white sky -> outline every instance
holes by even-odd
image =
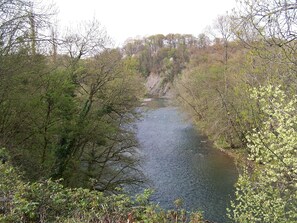
[[[106,29],[110,37],[115,41],[116,45],[120,44],[130,37],[134,38],[138,36],[146,36],[156,34],[162,34],[175,33],[199,35],[207,26],[212,25],[217,15],[225,13],[235,7],[235,0],[54,0],[59,11],[58,19],[61,26],[66,26],[83,21],[91,20],[95,17]]]

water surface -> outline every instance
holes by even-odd
[[[147,103],[142,109],[143,113],[143,118],[136,123],[137,131],[137,138],[140,144],[140,152],[144,159],[142,167],[144,173],[150,181],[151,185],[155,191],[152,200],[160,204],[161,207],[168,209],[174,208],[173,201],[178,198],[184,199],[184,208],[190,210],[202,210],[206,219],[219,222],[226,222],[226,208],[230,201],[231,196],[233,196],[234,192],[233,186],[237,178],[237,172],[232,159],[223,153],[213,148],[206,138],[198,133],[190,121],[175,107],[168,105],[166,100],[157,99]]]

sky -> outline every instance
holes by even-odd
[[[230,12],[235,6],[235,0],[53,0],[58,10],[58,24],[63,27],[75,24],[84,21],[88,21],[96,18],[106,29],[108,34],[114,41],[116,45],[121,45],[129,38],[135,38],[158,34],[178,33],[183,34],[191,34],[195,36],[205,31],[206,27],[212,25],[217,16],[224,14],[228,11]]]

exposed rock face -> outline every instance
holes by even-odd
[[[157,74],[153,73],[151,73],[148,77],[145,85],[149,94],[155,96],[162,97],[166,97],[170,95],[172,84],[166,81],[165,78]]]

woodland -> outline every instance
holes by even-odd
[[[81,22],[76,28],[68,29],[62,34],[51,19],[55,12],[54,6],[34,5],[30,0],[0,0],[0,190],[0,222],[208,222],[200,212],[190,212],[182,209],[179,199],[175,202],[176,210],[164,210],[149,200],[150,190],[134,197],[125,194],[122,188],[127,185],[141,185],[147,182],[139,167],[141,160],[137,152],[138,143],[133,129],[129,127],[139,116],[137,109],[146,95],[169,96],[192,118],[194,123],[218,148],[235,157],[240,176],[235,186],[235,197],[227,211],[230,222],[248,223],[257,222],[297,222],[297,103],[296,95],[297,83],[297,3],[292,0],[241,0],[231,14],[219,15],[208,31],[197,36],[190,34],[159,34],[126,41],[122,47],[113,48],[111,39],[98,21]],[[158,76],[157,84],[146,88],[147,80],[152,76]]]

